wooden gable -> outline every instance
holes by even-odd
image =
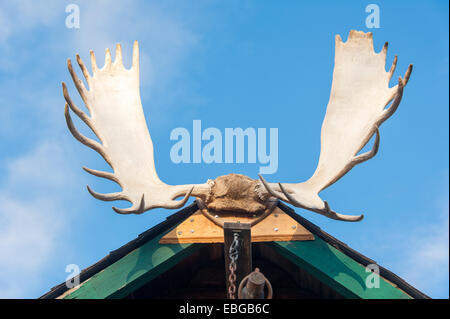
[[[426,298],[428,297],[381,266],[380,288],[368,288],[365,282],[369,274],[365,267],[372,261],[352,250],[322,231],[316,226],[296,214],[285,205],[280,204],[279,208],[290,215],[315,235],[313,240],[305,241],[269,242],[253,243],[253,249],[257,252],[254,256],[264,264],[270,254],[275,261],[272,266],[278,269],[271,274],[265,273],[269,279],[276,280],[279,272],[294,278],[293,282],[299,281],[297,286],[288,287],[280,286],[280,293],[284,288],[298,289],[298,293],[290,296],[301,296],[301,291],[308,298],[329,298],[394,299]],[[184,274],[178,284],[189,286],[186,281],[190,275],[193,279],[196,272],[201,272],[202,265],[208,267],[216,263],[217,281],[225,280],[220,273],[223,267],[223,254],[221,244],[168,244],[160,243],[160,239],[179,225],[187,217],[196,211],[195,203],[179,213],[180,218],[173,217],[148,234],[144,240],[121,251],[122,256],[116,256],[116,260],[107,262],[94,273],[80,277],[82,281],[78,288],[67,290],[60,284],[42,298],[84,299],[128,298],[134,295],[143,296],[142,291],[153,289],[152,297],[160,297],[152,286],[156,284],[165,273],[171,272],[160,285],[176,286],[176,284],[167,282],[178,276],[174,270],[180,268],[179,272]],[[204,294],[207,296],[220,298],[222,292],[219,287],[216,294]],[[180,266],[191,263],[192,273]],[[273,282],[275,297],[277,297],[277,283]],[[191,290],[190,296],[195,298],[195,291]],[[259,261],[255,261],[253,266],[258,266]],[[267,271],[271,271],[271,266],[266,266]],[[311,281],[310,287],[304,285]],[[283,294],[284,298],[290,295]],[[212,268],[208,268],[210,273]]]

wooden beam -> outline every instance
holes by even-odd
[[[269,216],[251,228],[251,232],[252,242],[277,241],[314,240],[314,235],[299,223],[279,208],[277,206]],[[223,229],[214,223],[206,217],[198,210],[166,235],[162,237],[160,243],[220,243],[224,242]],[[235,216],[231,215],[224,218],[225,222],[239,222],[243,224],[252,221],[244,216]]]
[[[236,276],[235,287],[235,298],[237,299],[238,292],[237,290],[242,279],[247,275],[252,272],[252,261],[251,238],[251,228],[250,224],[238,223],[230,223],[226,222],[224,225],[224,247],[226,282],[227,296],[230,283],[229,281],[230,271],[229,266],[231,261],[229,257],[230,246],[232,245],[234,238],[234,233],[238,235],[239,244],[237,248],[238,258],[236,264],[237,267],[235,272]]]

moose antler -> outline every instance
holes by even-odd
[[[62,83],[64,97],[66,101],[65,110],[66,122],[71,133],[80,142],[98,152],[113,169],[113,173],[94,170],[83,167],[84,170],[93,175],[114,181],[122,187],[122,191],[117,193],[103,194],[95,192],[88,186],[88,190],[95,198],[106,201],[125,200],[132,203],[131,208],[123,209],[112,207],[116,212],[122,214],[140,214],[147,210],[158,207],[169,208],[173,209],[182,207],[190,196],[205,197],[210,187],[209,183],[197,185],[179,185],[173,186],[163,183],[158,177],[155,167],[152,141],[147,127],[140,98],[139,85],[139,52],[137,40],[133,47],[132,67],[126,70],[122,63],[122,51],[119,43],[116,48],[115,62],[111,62],[111,54],[108,48],[106,52],[104,68],[98,69],[93,51],[91,51],[92,77],[78,54],[77,60],[88,85],[89,91],[73,70],[70,58],[68,62],[68,68],[74,83],[91,116],[90,117],[74,104],[69,95],[65,83]],[[79,133],[73,123],[70,115],[69,108],[83,120],[99,139],[101,143],[86,137]],[[182,200],[176,202],[175,198],[185,196]]]
[[[266,182],[261,175],[260,180],[270,194],[295,206],[307,209],[337,220],[350,221],[360,221],[364,215],[352,216],[339,214],[331,210],[327,202],[320,199],[319,192],[336,182],[356,165],[366,161],[375,156],[378,150],[380,138],[378,127],[396,111],[402,98],[404,88],[408,82],[413,66],[409,66],[403,79],[400,77],[396,86],[389,88],[389,82],[395,70],[397,59],[396,55],[389,71],[385,70],[386,57],[388,44],[386,42],[380,53],[374,53],[372,34],[351,30],[347,43],[343,43],[339,35],[336,36],[335,63],[331,93],[321,132],[321,148],[319,161],[315,172],[311,178],[303,183],[293,184],[274,184]],[[374,134],[376,135],[373,147],[370,151],[357,155],[368,142]],[[392,102],[388,109],[384,108]]]

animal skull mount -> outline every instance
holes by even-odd
[[[197,203],[202,213],[210,220],[217,225],[223,228],[225,220],[224,217],[231,215],[238,218],[241,216],[252,226],[256,225],[271,213],[275,207],[278,201],[269,195],[258,180],[254,180],[244,175],[238,174],[230,174],[225,176],[221,176],[212,181],[208,181],[210,184],[210,190],[205,199],[197,198]]]
[[[387,42],[379,53],[374,52],[372,34],[351,30],[346,43],[337,34],[335,48],[335,61],[331,93],[321,131],[321,147],[318,165],[312,177],[303,182],[287,184],[267,182],[261,175],[259,180],[253,180],[243,175],[231,174],[203,184],[168,185],[160,180],[155,169],[153,147],[141,104],[139,82],[139,55],[138,42],[134,42],[131,69],[123,67],[121,45],[117,44],[115,59],[112,63],[110,50],[106,50],[105,65],[98,69],[94,52],[90,52],[91,57],[92,75],[77,54],[77,61],[86,81],[88,88],[78,77],[68,59],[68,68],[74,83],[91,116],[89,116],[73,103],[68,93],[66,85],[62,83],[65,101],[65,116],[69,130],[77,140],[98,152],[112,168],[113,172],[98,171],[83,167],[88,173],[114,181],[122,187],[122,192],[106,194],[97,193],[88,187],[88,191],[96,198],[104,201],[127,200],[133,204],[129,209],[113,208],[119,214],[139,214],[157,207],[175,209],[184,206],[190,196],[197,197],[202,209],[209,218],[213,218],[211,212],[230,212],[256,215],[255,222],[264,217],[278,199],[299,207],[318,213],[333,219],[345,221],[360,221],[364,215],[343,215],[331,210],[327,202],[322,200],[318,194],[338,180],[355,166],[374,157],[378,151],[380,140],[379,126],[397,110],[413,67],[409,66],[403,78],[399,77],[397,86],[388,87],[396,67],[397,55],[389,71],[385,71]],[[79,134],[72,121],[69,108],[90,127],[101,143]],[[374,135],[375,141],[370,151],[358,154]]]

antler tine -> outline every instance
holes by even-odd
[[[123,65],[122,50],[121,44],[119,43],[117,43],[116,46],[116,50],[114,63],[112,64],[117,65]]]
[[[385,42],[384,46],[383,47],[381,52],[385,55],[387,54],[388,46],[389,45],[388,42]]]
[[[134,208],[134,204],[132,207],[124,209],[113,207],[112,208],[114,211],[120,214],[140,214],[144,212],[145,204],[144,194],[143,193],[139,206],[140,207]],[[163,208],[171,209],[175,209],[183,207],[186,203],[191,195],[192,192],[194,188],[194,186],[192,186],[190,190],[185,194],[183,199],[178,201],[174,200],[170,203],[164,205]],[[154,206],[157,207],[162,207],[160,206]],[[154,207],[150,207],[149,209],[150,209]]]
[[[139,47],[138,42],[139,41],[135,40],[133,45],[132,62],[132,69],[134,69],[137,71],[139,71]]]
[[[70,115],[68,104],[66,102],[65,107],[65,115],[66,121],[68,128],[74,137],[81,143],[89,147],[99,153],[110,166],[112,166],[108,157],[104,151],[102,145],[97,142],[91,139],[86,137],[80,133],[78,132],[73,123],[72,119]]]
[[[362,220],[364,218],[364,214],[356,215],[346,215],[338,213],[330,209],[329,205],[327,201],[324,201],[325,207],[325,212],[322,212],[318,210],[316,212],[320,214],[322,214],[330,218],[341,221],[353,222],[357,222]]]
[[[142,194],[142,195],[139,206],[136,208],[132,208],[135,206],[133,205],[132,207],[124,209],[118,208],[113,206],[112,208],[116,213],[123,214],[142,214],[145,210],[145,201],[144,194]]]
[[[76,73],[73,69],[73,67],[70,59],[67,60],[67,65],[69,72],[78,91],[84,102],[86,103],[86,95],[88,91],[84,85],[84,84],[78,77]],[[89,85],[89,80],[88,83]]]
[[[144,212],[145,207],[145,203],[144,194],[143,194],[138,208],[134,208],[133,209],[134,205],[132,207],[124,209],[113,207],[112,208],[114,211],[120,214],[140,214]],[[173,202],[169,204],[164,205],[163,207],[169,209],[175,209],[183,207],[186,203],[191,195],[192,192],[194,188],[194,186],[192,186],[190,190],[186,193],[183,199],[179,201],[173,200]],[[154,207],[150,207],[149,209],[153,208]],[[160,207],[162,206],[158,206],[156,207]]]
[[[128,196],[125,195],[121,192],[110,193],[106,194],[98,193],[94,191],[87,185],[87,188],[89,192],[94,198],[105,201],[111,201],[122,200],[126,200],[131,202]]]
[[[394,96],[394,100],[389,108],[384,110],[378,122],[378,126],[394,114],[398,107],[401,101],[403,94],[403,90],[407,83],[408,83],[410,76],[412,72],[413,66],[411,63],[408,67],[407,71],[405,73],[404,79],[400,78],[399,76],[397,90]],[[392,100],[393,99],[390,99],[387,104],[389,104]]]
[[[79,55],[80,54],[76,54],[76,56],[77,62],[80,68],[81,69],[84,76],[90,89],[92,85],[91,77],[87,68]]]
[[[110,180],[114,182],[115,182],[121,186],[122,186],[119,180],[113,173],[102,171],[94,170],[86,167],[82,167],[85,171],[95,176],[96,176]]]
[[[404,85],[401,77],[399,77],[398,82],[397,90],[394,96],[394,100],[389,108],[384,110],[381,114],[380,118],[377,123],[378,126],[394,114],[398,107],[400,103],[402,98]],[[392,100],[393,99],[389,100],[387,104],[392,101]]]
[[[289,193],[281,183],[278,183],[280,187],[280,188],[291,204],[298,207],[308,209],[325,216],[330,218],[333,219],[342,221],[355,222],[362,220],[364,216],[363,214],[359,215],[346,215],[337,213],[331,210],[327,201],[323,201],[324,205],[324,209],[316,209],[308,208],[303,205],[298,201],[291,195]]]
[[[378,124],[379,125],[382,123],[395,113],[401,101],[403,94],[403,90],[404,88],[407,84],[409,80],[410,76],[412,72],[413,66],[411,63],[408,67],[403,79],[399,76],[397,90],[394,96],[394,100],[389,108],[384,110]],[[393,71],[394,73],[396,62],[397,64],[397,56],[394,60],[393,66],[391,67],[390,76],[391,78]],[[389,104],[392,100],[393,99],[390,99],[387,104]]]
[[[351,163],[352,163],[353,166],[364,162],[374,157],[377,153],[379,148],[380,140],[380,135],[379,130],[377,125],[375,131],[376,136],[375,139],[374,144],[371,150],[369,151],[354,157]]]
[[[192,186],[188,192],[185,195],[183,199],[178,201],[173,199],[172,197],[173,201],[169,204],[163,207],[170,209],[175,209],[183,207],[186,203],[191,195],[193,191],[195,186]],[[176,195],[175,198],[177,197]]]
[[[407,71],[405,73],[404,79],[402,80],[403,82],[403,86],[406,86],[409,81],[410,76],[412,72],[413,66],[411,63],[408,67]]]
[[[97,133],[93,124],[91,120],[72,100],[68,92],[66,84],[62,81],[63,95],[71,110],[89,127],[94,133],[98,138],[100,138]]]
[[[105,63],[103,68],[101,69],[108,69],[110,66],[112,61],[110,49],[108,48],[106,48],[105,53]]]
[[[258,174],[259,177],[261,182],[262,182],[265,188],[269,193],[271,195],[277,198],[286,202],[290,202],[289,201],[286,197],[284,197],[280,194],[273,190],[272,186],[263,178],[261,174]]]
[[[399,56],[395,55],[394,59],[389,72],[389,81],[392,78],[393,74],[395,71],[398,59],[398,57]]]
[[[93,74],[96,74],[94,73],[98,72],[98,65],[97,67],[96,59],[94,51],[90,50],[91,67],[92,69]]]

